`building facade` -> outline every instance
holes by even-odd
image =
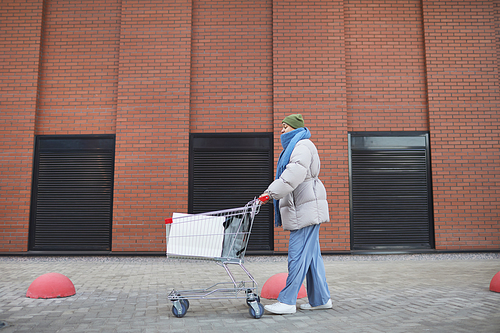
[[[321,228],[321,247],[327,253],[366,250],[426,250],[459,251],[500,249],[500,82],[500,0],[475,1],[381,0],[300,1],[128,0],[11,0],[0,3],[0,137],[1,179],[0,252],[11,253],[45,251],[99,251],[149,253],[165,251],[164,219],[174,212],[194,212],[242,204],[261,193],[272,178],[281,147],[279,139],[281,120],[290,113],[302,113],[322,159],[321,179],[327,187],[331,220]],[[265,211],[255,227],[258,240],[251,245],[254,252],[278,253],[287,251],[287,232],[272,227],[272,212]]]

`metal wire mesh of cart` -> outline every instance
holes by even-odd
[[[256,198],[243,207],[198,214],[188,214],[174,213],[172,218],[166,219],[167,257],[202,259],[210,259],[215,261],[226,270],[231,282],[225,282],[217,283],[207,288],[183,290],[174,290],[167,296],[173,303],[172,312],[177,317],[183,317],[189,307],[189,299],[200,299],[245,298],[251,315],[255,318],[260,318],[263,313],[263,307],[260,303],[260,298],[257,294],[257,283],[253,277],[243,265],[243,260],[248,243],[255,215],[259,212],[262,201]],[[243,281],[237,281],[229,268],[231,264],[238,265],[245,273],[249,280]]]
[[[230,260],[241,260],[244,256],[250,235],[255,215],[259,212],[260,204],[257,200],[252,200],[244,207],[197,214],[190,214],[174,213],[172,218],[166,219],[167,257],[174,257],[221,260],[225,261]]]

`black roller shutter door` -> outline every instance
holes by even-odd
[[[112,195],[113,183],[114,151],[114,136],[86,136],[38,136],[36,142],[33,181],[29,248],[33,251],[109,251],[111,246]]]
[[[432,208],[430,173],[430,163],[427,133],[418,134],[412,133],[395,133],[374,135],[370,134],[357,133],[350,135],[351,209],[351,246],[353,250],[385,249],[389,250],[408,249],[429,249],[433,247]]]
[[[190,140],[190,162],[189,213],[199,213],[241,207],[264,191],[273,179],[273,161],[272,134],[266,133],[251,133],[247,134],[237,133],[230,133],[226,134],[192,134]],[[273,216],[272,205],[267,204],[261,207],[260,213],[256,216],[248,246],[247,253],[273,251]]]

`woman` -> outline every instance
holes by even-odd
[[[309,304],[302,304],[300,308],[305,310],[324,309],[332,308],[329,289],[326,280],[325,271],[319,244],[319,228],[321,223],[329,221],[329,213],[325,187],[318,178],[320,167],[319,155],[315,146],[309,139],[311,135],[308,129],[304,127],[304,121],[301,114],[293,114],[284,118],[281,139],[283,149],[277,165],[276,179],[260,197],[268,196],[274,200],[275,212],[275,225],[290,231],[288,255],[288,275],[284,289],[280,292],[277,303],[265,306],[265,310],[275,314],[292,314],[296,312],[296,302],[298,293],[306,277]]]

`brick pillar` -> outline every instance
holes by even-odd
[[[39,64],[43,1],[39,0],[27,1],[17,1],[12,0],[0,2],[0,103],[1,107],[0,122],[0,204],[2,208],[0,214],[0,252],[28,251],[28,237],[34,138],[37,87]]]
[[[349,215],[347,131],[345,64],[343,1],[311,1],[306,3],[302,1],[273,1],[273,52],[275,151],[277,160],[279,153],[282,149],[279,138],[282,119],[288,114],[301,113],[304,117],[306,125],[312,133],[312,140],[317,146],[322,164],[320,178],[327,188],[331,222],[324,224],[321,230],[320,239],[322,249],[328,251],[337,250],[342,251],[349,250]],[[287,251],[288,233],[275,229],[275,251],[281,252]]]
[[[207,133],[268,132],[272,131],[272,6],[270,0],[241,1],[221,0],[198,0],[193,2],[193,22],[191,66],[191,107],[190,130],[194,133]]]
[[[165,226],[163,220],[171,214],[173,209],[180,211],[187,211],[190,70],[191,20],[191,3],[187,1],[170,1],[124,0],[122,4],[116,137],[116,150],[113,223],[113,251],[165,251]]]
[[[402,1],[379,1],[375,4],[372,0],[346,1],[345,22],[348,123],[349,131],[428,131],[428,122],[424,48],[421,4],[420,0]]]
[[[499,207],[500,197],[500,104],[498,42],[498,1],[431,1],[423,0],[423,9],[428,87],[429,113],[432,165],[436,248],[441,250],[498,249],[500,245]]]
[[[95,134],[114,134],[115,130],[120,22],[120,0],[97,0],[92,2],[67,0],[59,1],[46,1],[44,7],[44,21],[38,93],[38,104],[36,126],[36,135]]]

